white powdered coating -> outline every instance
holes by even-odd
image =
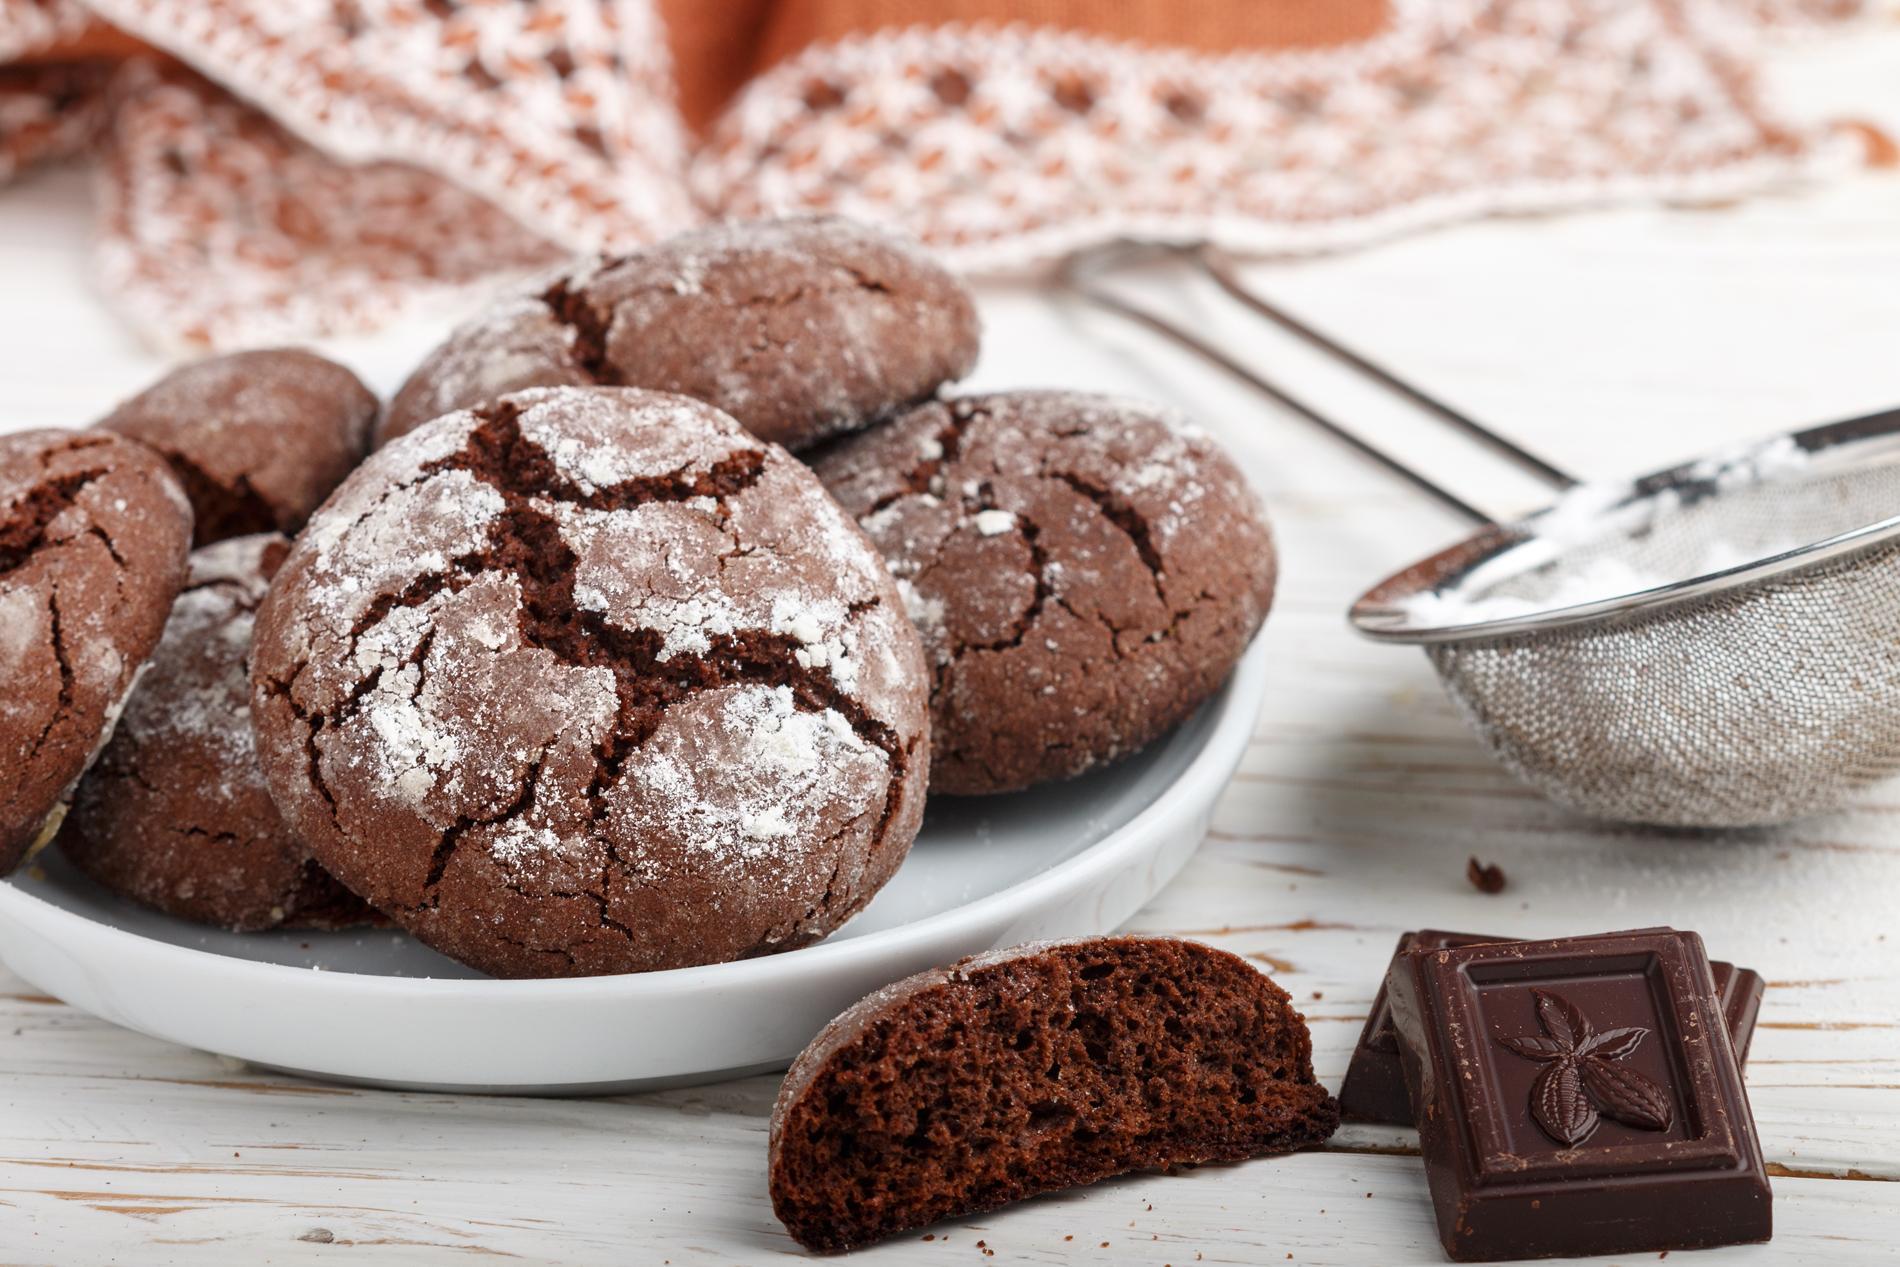
[[[502,495],[467,471],[451,469],[378,499],[359,517],[347,517],[348,503],[337,504],[313,521],[299,542],[314,554],[314,570],[320,579],[310,590],[311,600],[332,628],[347,629],[381,594],[398,592],[410,577],[445,572],[452,560],[481,548],[491,526],[506,508]],[[427,439],[434,433],[427,429],[413,435]]]
[[[162,747],[174,739],[187,739],[215,750],[225,767],[227,783],[253,786],[258,783],[245,659],[250,643],[255,610],[268,588],[262,560],[271,548],[287,548],[289,541],[273,533],[224,540],[191,554],[187,584],[175,602],[159,645],[146,667],[164,687],[135,693],[128,703],[122,724],[140,743]]]
[[[1580,566],[1567,565],[1562,551],[1650,533],[1682,507],[1682,496],[1671,488],[1626,504],[1633,491],[1628,483],[1602,482],[1571,487],[1549,508],[1526,522],[1536,544],[1558,555],[1544,567],[1561,573],[1533,599],[1510,594],[1427,591],[1409,596],[1399,604],[1419,625],[1438,627],[1509,619],[1617,599],[1717,574],[1781,555],[1813,543],[1779,537],[1761,547],[1746,547],[1714,536],[1673,568],[1639,568],[1617,557],[1597,557]],[[1792,437],[1785,435],[1697,461],[1686,469],[1687,479],[1713,484],[1719,496],[1805,473],[1811,457]]]
[[[438,777],[453,776],[465,750],[456,728],[441,717],[421,679],[421,667],[406,663],[392,676],[384,675],[362,712],[379,745],[376,755],[386,778],[401,798],[417,805],[435,788]]]
[[[718,410],[689,398],[658,393],[639,393],[644,425],[629,431],[624,405],[616,398],[632,389],[603,389],[582,395],[558,389],[527,389],[509,397],[522,408],[519,420],[522,437],[546,452],[556,471],[587,495],[633,481],[702,474],[720,460],[755,446],[734,421]]]
[[[294,735],[296,751],[270,768],[307,778],[306,737],[319,759],[322,786],[306,789],[301,811],[333,832],[322,861],[424,935],[455,923],[450,950],[489,970],[533,974],[559,965],[461,920],[449,897],[506,881],[502,904],[571,907],[581,891],[602,905],[572,946],[572,971],[627,971],[689,963],[699,940],[721,936],[719,958],[812,939],[855,911],[902,857],[920,814],[925,766],[925,678],[920,650],[877,553],[801,465],[704,404],[630,389],[558,388],[517,392],[474,414],[443,417],[376,454],[315,521],[288,565],[292,626],[259,654],[259,682],[289,682],[306,716],[336,720]],[[730,877],[712,908],[658,928],[651,913],[614,921],[620,902],[644,902],[712,866]],[[452,831],[453,848],[388,874],[377,861],[390,836],[415,849]],[[797,686],[773,685],[781,657]],[[625,641],[613,632],[661,634]]]
[[[826,816],[837,815],[841,797],[847,801],[846,819],[872,811],[879,802],[889,758],[864,742],[837,711],[801,712],[789,687],[747,686],[725,690],[692,706],[695,737],[691,743],[676,743],[667,724],[628,765],[623,791],[646,835],[682,844],[688,852],[714,863],[767,863],[778,869],[796,865],[798,856],[827,844]]]
[[[802,468],[774,452],[754,493],[722,513],[710,498],[653,503],[607,513],[568,505],[555,508],[565,539],[578,557],[576,602],[626,628],[652,630],[663,635],[662,659],[705,654],[719,641],[753,631],[789,637],[800,645],[793,655],[801,667],[823,670],[841,690],[857,693],[865,656],[890,657],[894,623],[852,613],[851,601],[889,585],[882,561],[847,516],[806,481]],[[721,445],[704,445],[689,464],[665,468],[692,477],[753,443],[734,428]],[[715,414],[708,407],[681,401],[694,413]]]
[[[1712,541],[1690,566],[1671,570],[1643,570],[1615,557],[1599,557],[1579,568],[1566,569],[1558,583],[1533,599],[1504,594],[1464,595],[1458,592],[1426,591],[1407,597],[1400,606],[1422,625],[1442,626],[1508,619],[1621,598],[1738,568],[1800,548],[1801,543],[1787,541],[1759,550],[1746,550],[1726,541]]]
[[[15,680],[21,665],[28,655],[41,644],[40,631],[43,599],[35,590],[24,588],[12,589],[0,588],[0,679]],[[8,692],[0,701],[0,708],[15,708],[19,701],[18,693]]]
[[[996,536],[1012,530],[1016,522],[1016,515],[1011,511],[995,509],[985,509],[974,515],[972,521],[978,532],[984,536]]]
[[[1810,454],[1790,435],[1780,435],[1765,441],[1757,442],[1730,452],[1714,454],[1695,463],[1689,470],[1689,478],[1714,482],[1719,490],[1725,491],[1775,480],[1788,475],[1805,472],[1810,466]]]
[[[921,630],[928,631],[942,624],[946,610],[945,601],[940,597],[922,595],[909,578],[897,577],[897,586],[904,603],[906,614]]]

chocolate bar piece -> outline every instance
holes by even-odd
[[[1408,1087],[1404,1079],[1382,978],[1369,1016],[1355,1047],[1338,1098],[1344,1120],[1409,1126],[1413,1124]],[[1718,961],[1710,964],[1738,1063],[1745,1064],[1765,986],[1757,972]],[[1495,936],[1458,933],[1440,930],[1422,930],[1401,935],[1393,959],[1410,949],[1471,945],[1509,940]]]
[[[1407,950],[1388,973],[1388,998],[1406,1077],[1416,1091],[1417,1123],[1442,1244],[1454,1262],[1654,1251],[1766,1241],[1772,1233],[1771,1193],[1751,1113],[1701,940],[1693,933],[1655,930],[1596,937]]]

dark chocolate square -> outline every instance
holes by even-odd
[[[1383,976],[1370,1013],[1355,1047],[1338,1097],[1343,1118],[1352,1121],[1408,1126],[1413,1124],[1409,1090],[1403,1075],[1396,1037],[1393,1032]],[[1710,965],[1738,1061],[1745,1064],[1763,995],[1764,981],[1756,972],[1716,960]],[[1509,938],[1427,929],[1401,935],[1393,959],[1413,948],[1437,948],[1501,942]]]
[[[1465,1261],[1684,1249],[1767,1240],[1771,1232],[1771,1194],[1739,1069],[1699,936],[1667,929],[1595,937],[1408,950],[1387,975],[1391,1014],[1406,1078],[1417,1091],[1418,1127],[1442,1242],[1451,1259]]]

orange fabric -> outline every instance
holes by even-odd
[[[701,130],[751,77],[813,45],[892,28],[968,24],[1044,26],[1161,47],[1177,47],[1204,53],[1319,47],[1359,41],[1384,30],[1390,18],[1389,0],[662,0],[685,119],[690,127]]]
[[[67,63],[98,60],[116,61],[151,51],[148,46],[104,22],[94,21],[73,39],[36,51],[20,59],[21,64]]]
[[[1481,0],[1467,7],[1392,0],[334,0],[285,19],[283,0],[0,0],[0,59],[98,57],[0,72],[0,174],[95,144],[104,162],[101,274],[117,308],[160,341],[236,346],[377,326],[425,295],[576,250],[633,248],[706,220],[829,211],[908,231],[961,271],[1018,274],[1118,236],[1214,242],[1234,251],[1277,253],[1348,247],[1469,215],[1563,208],[1631,196],[1711,200],[1769,187],[1832,163],[1819,129],[1785,124],[1758,99],[1744,33],[1756,27],[1844,18],[1872,0]],[[1871,162],[1896,162],[1896,148],[1871,130],[1861,133]],[[117,31],[135,36],[173,64],[124,53]]]
[[[665,24],[672,56],[681,112],[690,128],[702,129],[753,73],[758,63],[758,51],[776,0],[659,0],[658,8]]]

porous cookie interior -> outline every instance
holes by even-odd
[[[383,501],[435,483],[487,517],[460,551],[359,605],[337,653],[369,668],[339,699],[313,704],[298,697],[307,662],[273,670],[260,689],[289,706],[302,731],[307,777],[345,846],[333,860],[338,874],[440,946],[488,969],[512,974],[628,970],[723,958],[792,946],[822,934],[862,905],[903,854],[918,813],[911,771],[925,739],[888,697],[890,680],[903,677],[902,623],[873,585],[819,617],[793,603],[751,615],[719,609],[721,590],[696,573],[704,566],[738,587],[770,570],[773,542],[747,539],[765,493],[785,501],[790,460],[754,443],[727,444],[715,461],[684,460],[663,474],[627,475],[608,451],[525,434],[523,408],[596,393],[569,390],[512,397],[476,412],[459,449],[422,463],[415,479],[388,489]],[[385,757],[419,736],[421,758],[385,772],[433,834],[425,861],[378,867],[359,792],[334,786],[366,749]],[[481,741],[482,687],[462,698],[437,673],[488,673],[484,660],[547,683],[521,710],[549,709],[517,752],[463,753],[461,740]],[[854,535],[842,543],[864,555],[854,574],[881,584],[870,548]],[[716,560],[688,556],[706,531],[721,537]],[[312,531],[333,542],[375,518],[373,505],[341,532]],[[815,520],[806,546],[824,557],[827,536]],[[622,569],[603,565],[615,549],[644,560]],[[628,530],[620,521],[670,515],[669,523]],[[474,864],[457,863],[472,839],[483,845]],[[458,749],[430,760],[431,742]],[[689,597],[658,595],[680,581]],[[579,902],[589,907],[584,927],[572,917]],[[665,537],[661,557],[640,553]],[[669,402],[644,393],[597,393]],[[432,724],[461,712],[457,728]]]
[[[1312,1077],[1307,1029],[1283,992],[1239,960],[1188,943],[1159,939],[1098,939],[999,954],[899,985],[848,1012],[793,1066],[775,1121],[771,1183],[775,1209],[796,1237],[813,1248],[834,1249],[1134,1169],[1255,1156],[1322,1141],[1337,1124],[1337,1106]]]

